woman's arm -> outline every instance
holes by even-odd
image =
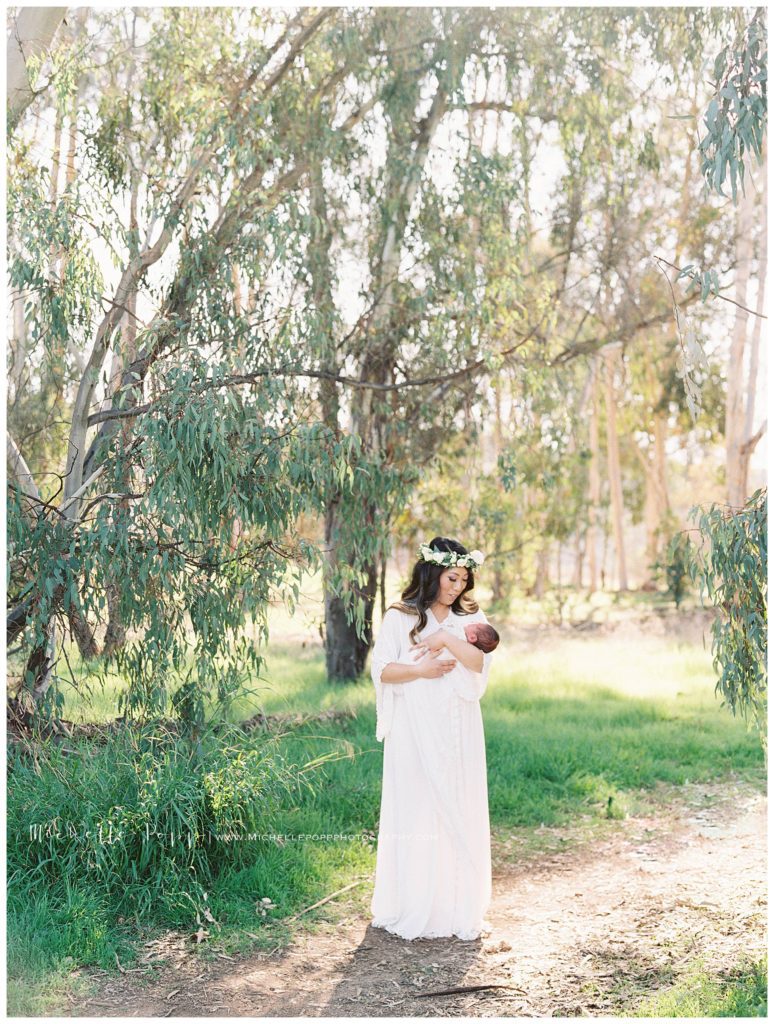
[[[484,661],[484,655],[482,651],[473,645],[468,643],[466,640],[447,634],[445,647],[466,667],[475,672],[480,672],[483,667]]]
[[[411,681],[420,677],[416,666],[395,662],[391,662],[383,667],[381,673],[380,681],[385,684],[392,683],[399,683]]]
[[[379,684],[393,684],[411,681],[420,677],[431,678],[440,676],[451,670],[457,662],[448,659],[440,660],[437,656],[437,652],[415,660],[413,664],[407,664],[400,661],[402,636],[410,627],[396,609],[388,609],[384,618],[372,652],[371,667],[372,678],[378,689]]]
[[[445,647],[466,667],[475,672],[480,672],[484,664],[484,653],[478,648],[464,640],[453,636],[442,628],[426,638],[416,646],[433,652]]]
[[[413,665],[395,662],[389,663],[383,667],[381,674],[381,683],[399,683],[414,680],[420,678],[437,678],[452,670],[457,662],[451,659],[440,659],[437,654],[430,652]]]

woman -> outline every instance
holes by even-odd
[[[478,551],[470,552],[456,541],[438,536],[422,548],[401,602],[388,608],[373,650],[371,672],[377,695],[377,739],[384,740],[384,768],[375,885],[371,906],[374,925],[404,938],[457,936],[462,939],[476,939],[486,928],[484,917],[491,895],[491,863],[485,746],[479,699],[485,691],[491,656],[465,640],[464,625],[488,621],[470,595],[474,585],[474,571],[485,557]]]

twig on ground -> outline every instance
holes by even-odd
[[[364,877],[351,883],[343,888],[332,893],[308,907],[286,919],[288,921],[292,921],[304,914],[322,905],[337,896],[345,892],[366,880]]]
[[[468,986],[461,986],[440,990],[436,990],[424,993],[417,994],[414,998],[425,998],[433,996],[466,993],[490,989],[507,989],[519,992],[524,994],[524,990],[510,985],[493,983]]]

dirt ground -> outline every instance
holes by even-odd
[[[662,791],[651,812],[621,820],[606,836],[566,850],[509,864],[514,854],[493,845],[493,896],[488,918],[492,931],[475,942],[447,939],[405,941],[369,924],[362,889],[370,896],[370,880],[326,906],[338,920],[309,922],[287,950],[204,960],[187,936],[172,934],[149,945],[146,967],[115,977],[99,971],[79,972],[96,983],[97,991],[60,1012],[69,1016],[360,1017],[421,1016],[524,1017],[625,1015],[640,998],[673,986],[700,956],[711,973],[720,975],[747,954],[760,957],[766,947],[766,797],[745,782],[718,784],[693,784]],[[474,992],[440,994],[440,990],[476,985],[493,986]]]

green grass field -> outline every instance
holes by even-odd
[[[722,978],[711,977],[700,958],[679,984],[659,995],[642,1001],[629,1011],[631,1017],[667,1017],[671,1018],[720,1017],[746,1018],[767,1016],[767,956],[758,961],[747,960],[729,969]]]
[[[196,931],[196,914],[212,913],[210,945],[226,953],[289,941],[293,927],[282,920],[356,878],[369,879],[373,871],[383,748],[376,738],[371,678],[336,688],[326,685],[321,645],[287,638],[271,645],[264,679],[255,682],[255,693],[232,711],[234,720],[262,711],[266,713],[352,709],[355,717],[290,726],[270,740],[262,730],[230,741],[227,749],[206,745],[198,769],[159,740],[132,745],[118,740],[102,747],[73,742],[74,754],[55,753],[35,767],[27,760],[13,767],[8,788],[8,931],[9,1013],[20,1015],[44,1014],[73,982],[68,972],[78,965],[132,966],[141,942],[166,926]],[[764,761],[759,739],[717,702],[709,653],[699,645],[643,635],[637,640],[536,633],[531,645],[505,632],[482,704],[487,744],[491,822],[494,842],[519,828],[532,837],[532,852],[543,842],[536,826],[586,823],[588,834],[635,809],[640,795],[658,784],[741,777],[765,788]],[[122,805],[121,820],[135,839],[143,820],[180,833],[182,845],[140,844],[136,857],[121,846],[66,838],[30,843],[29,829],[59,815],[94,830],[116,818],[115,805]],[[219,842],[202,854],[185,849],[185,835],[195,824],[240,821],[271,834],[350,834],[350,839],[277,842]],[[267,783],[256,795],[248,785],[262,757],[276,758],[288,767],[322,762],[303,773],[308,787]],[[88,700],[69,691],[64,718],[102,720],[115,716],[115,680]],[[367,882],[352,894],[365,914],[371,889]],[[262,897],[274,903],[264,918],[255,909]],[[337,913],[331,903],[303,920]],[[712,1005],[727,1005],[713,988]]]

